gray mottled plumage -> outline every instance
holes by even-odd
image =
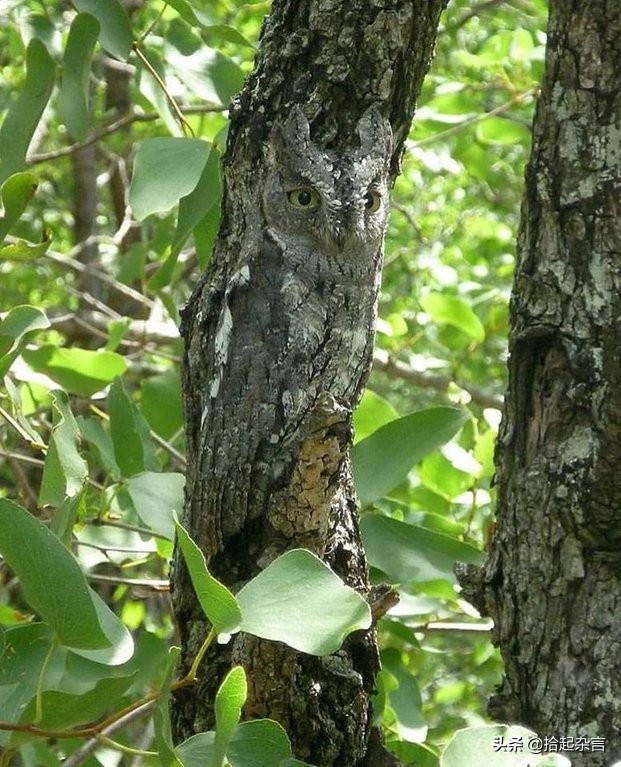
[[[212,340],[204,351],[206,368],[201,433],[201,475],[211,477],[201,514],[207,516],[211,533],[227,539],[264,512],[271,496],[284,486],[294,463],[300,439],[300,429],[320,397],[327,393],[350,409],[358,402],[370,366],[388,201],[388,163],[391,152],[391,127],[374,107],[367,111],[358,122],[359,146],[341,151],[321,149],[311,141],[308,123],[300,107],[295,107],[284,126],[274,126],[266,153],[266,172],[257,178],[257,219],[247,225],[250,233],[230,277],[212,293],[212,303],[202,315],[211,325],[204,334]],[[221,541],[214,541],[214,552],[221,546]]]

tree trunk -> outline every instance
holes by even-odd
[[[619,218],[621,118],[621,5],[615,0],[551,0],[545,78],[535,119],[532,154],[527,173],[518,248],[518,262],[511,307],[509,384],[497,453],[498,523],[476,602],[495,622],[495,634],[507,668],[503,687],[489,709],[497,720],[524,723],[544,737],[584,739],[564,745],[574,767],[602,767],[621,757],[621,582],[619,551],[621,541],[621,227]],[[603,751],[597,738],[607,739]]]
[[[212,574],[236,591],[279,553],[292,546],[308,547],[324,558],[346,582],[367,596],[369,589],[366,560],[361,546],[349,460],[352,408],[357,404],[370,369],[382,247],[377,245],[368,270],[348,291],[337,281],[316,288],[294,319],[284,303],[286,272],[282,251],[265,245],[267,225],[261,196],[268,160],[267,148],[274,125],[284,125],[295,104],[301,104],[311,126],[313,144],[327,148],[359,147],[356,131],[361,115],[373,104],[391,122],[394,141],[389,176],[394,180],[424,74],[428,69],[443,0],[389,0],[380,4],[361,0],[276,0],[262,33],[256,67],[232,109],[225,168],[221,227],[210,268],[197,287],[185,312],[182,331],[186,342],[184,384],[188,460],[185,526],[205,553]],[[268,716],[281,722],[290,736],[297,756],[324,767],[392,764],[388,755],[380,756],[378,734],[372,732],[370,702],[378,660],[374,631],[353,634],[339,652],[324,659],[299,654],[282,645],[242,635],[225,646],[212,647],[195,685],[178,693],[173,704],[173,726],[177,740],[213,726],[213,703],[218,684],[233,662],[243,664],[250,682],[245,716]],[[186,670],[208,631],[179,556],[175,557],[173,596]],[[297,332],[295,348],[286,342],[293,326],[302,330],[307,322],[321,325],[322,341],[317,346],[312,333]],[[356,332],[355,351],[346,347]]]

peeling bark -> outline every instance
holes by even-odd
[[[497,453],[498,525],[484,573],[471,573],[465,589],[482,611],[495,619],[495,641],[500,645],[506,668],[505,682],[489,709],[496,719],[523,723],[545,737],[606,738],[606,752],[567,751],[574,767],[605,767],[621,757],[621,469],[621,221],[619,214],[621,187],[621,5],[610,0],[552,0],[545,77],[534,125],[534,141],[527,176],[518,246],[518,263],[511,305],[509,384]]]
[[[303,546],[319,553],[349,586],[368,596],[367,566],[360,539],[349,458],[352,435],[351,411],[360,397],[371,364],[375,308],[381,252],[367,278],[354,288],[365,298],[357,319],[363,337],[361,361],[345,373],[338,362],[341,349],[330,330],[343,310],[329,289],[318,292],[309,299],[324,318],[327,343],[317,351],[317,364],[307,382],[309,405],[303,418],[283,425],[288,435],[284,469],[277,481],[272,450],[258,451],[252,446],[269,443],[270,434],[260,434],[265,402],[271,402],[269,365],[262,367],[249,357],[275,352],[286,343],[287,319],[273,313],[264,327],[255,317],[236,310],[236,337],[252,339],[254,348],[237,349],[227,359],[226,377],[214,385],[213,361],[223,342],[231,286],[251,280],[255,297],[283,283],[283,266],[275,249],[260,250],[260,238],[265,224],[257,190],[265,178],[265,145],[274,123],[283,124],[294,103],[302,104],[312,126],[313,141],[323,148],[357,147],[356,127],[363,111],[374,103],[390,121],[395,139],[390,178],[395,176],[422,80],[428,68],[443,0],[390,0],[380,3],[363,0],[277,0],[264,27],[256,67],[232,109],[224,173],[222,223],[211,266],[198,285],[185,312],[182,332],[186,342],[184,382],[188,463],[185,525],[203,550],[213,574],[235,591],[288,546]],[[279,644],[241,635],[226,646],[212,647],[194,686],[178,692],[173,703],[173,728],[177,741],[213,726],[213,701],[220,680],[234,662],[246,668],[250,692],[244,716],[270,716],[281,722],[290,736],[297,756],[323,767],[379,767],[396,763],[381,747],[379,734],[373,731],[370,702],[379,661],[373,629],[350,636],[340,651],[323,659],[302,655]],[[199,610],[184,566],[177,556],[173,576],[173,597],[186,670],[209,629]],[[222,463],[241,468],[238,491],[223,488],[211,467]],[[262,252],[261,269],[246,272],[238,266],[241,252]],[[302,359],[312,358],[313,350],[301,349]]]

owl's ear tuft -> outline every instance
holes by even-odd
[[[292,108],[284,124],[279,123],[274,126],[270,139],[270,145],[275,154],[281,161],[302,156],[308,156],[310,152],[310,125],[300,106],[296,104]]]
[[[388,163],[392,154],[393,138],[391,126],[389,122],[381,113],[379,109],[376,105],[371,105],[362,115],[357,125],[357,131],[360,138],[360,147],[363,152],[373,158],[381,159]]]

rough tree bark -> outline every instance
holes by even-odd
[[[366,335],[364,356],[352,380],[344,382],[325,348],[309,387],[308,415],[299,422],[286,424],[288,451],[284,472],[276,472],[269,434],[256,434],[257,425],[265,422],[264,413],[283,392],[270,393],[269,373],[251,358],[261,359],[261,348],[229,354],[224,375],[214,392],[214,361],[231,285],[248,275],[239,272],[239,254],[259,247],[259,235],[265,226],[258,191],[265,176],[267,139],[274,123],[284,123],[294,104],[302,104],[311,124],[313,141],[322,147],[358,147],[356,127],[361,114],[374,103],[391,122],[394,139],[390,180],[395,176],[421,84],[429,65],[440,13],[446,0],[300,0],[276,0],[264,26],[256,67],[233,107],[225,162],[222,224],[210,268],[197,287],[184,314],[183,333],[186,343],[184,378],[188,462],[185,523],[192,537],[199,543],[215,576],[236,590],[266,563],[266,551],[302,544],[318,552],[345,581],[366,595],[369,590],[366,562],[360,541],[348,455],[351,442],[351,408],[356,404],[369,371],[374,330],[372,313],[359,320]],[[380,754],[379,737],[371,725],[370,702],[378,660],[373,630],[354,634],[336,655],[321,659],[298,654],[279,644],[241,636],[224,647],[213,647],[201,669],[197,684],[176,694],[171,715],[177,740],[213,726],[213,701],[218,684],[232,663],[241,663],[247,671],[250,691],[245,716],[269,716],[281,722],[289,733],[297,756],[322,766],[357,767],[395,763]],[[173,577],[173,599],[187,669],[209,629],[198,607],[183,564],[177,557]],[[266,259],[250,278],[265,281],[255,289],[269,294],[270,285],[283,283],[277,261]],[[280,317],[281,306],[263,332],[271,351],[286,340],[286,317]],[[235,315],[235,337],[256,338],[255,317]],[[292,520],[291,535],[277,535],[267,512],[277,506],[281,520]],[[222,463],[239,469],[237,487],[223,489]],[[322,522],[305,531],[295,521],[303,513]],[[325,324],[329,327],[335,299],[325,295]],[[375,292],[378,273],[370,273],[367,293]],[[283,355],[294,366],[296,355]]]
[[[475,603],[496,622],[495,636],[507,667],[503,687],[489,709],[496,720],[525,723],[544,737],[606,738],[606,752],[566,751],[575,767],[602,767],[621,757],[621,470],[621,225],[618,213],[621,190],[621,5],[615,0],[552,0],[544,81],[535,119],[532,154],[527,173],[518,248],[518,262],[511,307],[509,384],[497,454],[498,522],[485,570],[466,585]]]

